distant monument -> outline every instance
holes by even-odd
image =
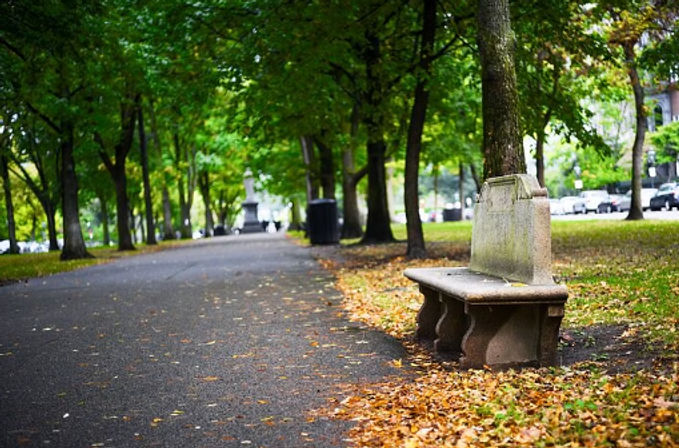
[[[246,198],[242,205],[245,212],[244,224],[241,230],[242,233],[252,233],[263,232],[263,228],[258,218],[258,203],[256,200],[254,190],[254,180],[253,175],[250,169],[247,169],[244,174],[244,185],[246,192]]]

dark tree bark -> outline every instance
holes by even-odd
[[[537,136],[536,143],[536,155],[535,153],[536,169],[537,179],[541,187],[545,187],[545,178],[544,155],[544,148],[545,132],[539,132]]]
[[[357,175],[355,165],[355,157],[356,141],[360,119],[358,105],[354,104],[351,117],[350,143],[343,148],[342,155],[342,183],[343,199],[343,221],[341,239],[362,237],[363,231],[360,222],[360,217],[358,205],[357,185],[359,181],[365,174],[365,169],[360,177]]]
[[[153,212],[148,163],[147,141],[144,127],[143,108],[141,103],[138,108],[138,131],[143,181],[145,209],[145,213],[147,232],[146,244],[151,245],[156,245],[157,243],[155,235],[155,226]]]
[[[319,197],[319,184],[317,172],[317,165],[313,148],[313,139],[309,136],[302,136],[300,140],[303,158],[306,168],[306,187],[307,203]]]
[[[135,124],[137,119],[137,110],[139,106],[139,94],[133,98],[128,97],[126,102],[121,105],[121,131],[117,142],[114,148],[114,162],[108,155],[103,139],[99,133],[95,133],[95,140],[100,146],[99,155],[111,177],[113,181],[116,195],[116,217],[118,236],[118,251],[135,250],[130,229],[130,223],[128,219],[130,215],[130,209],[127,194],[126,160],[132,146],[133,141]]]
[[[61,184],[63,228],[64,241],[61,256],[61,260],[66,260],[86,258],[93,258],[86,249],[79,217],[78,190],[78,185],[75,167],[75,162],[73,153],[74,149],[74,128],[72,123],[68,121],[64,121],[61,125],[61,140],[60,144],[61,166]]]
[[[213,233],[214,223],[211,207],[210,190],[210,185],[209,174],[207,171],[203,171],[199,176],[198,180],[198,184],[203,200],[205,211],[205,238],[211,237]]]
[[[464,185],[465,179],[464,166],[463,162],[459,162],[459,184],[458,189],[459,187],[458,193],[460,201],[460,207],[462,215],[464,217],[465,201]]]
[[[192,226],[190,218],[190,213],[192,206],[192,201],[195,184],[195,151],[192,149],[190,155],[188,147],[182,148],[180,144],[178,133],[175,132],[173,138],[174,139],[176,163],[178,166],[184,159],[188,168],[185,174],[186,182],[186,186],[184,183],[184,176],[180,175],[177,181],[180,211],[180,229],[182,238],[192,238]]]
[[[335,199],[335,174],[333,154],[332,149],[324,142],[322,138],[315,136],[313,140],[319,151],[320,182],[323,194],[322,197],[326,199]]]
[[[9,249],[9,254],[16,254],[20,253],[20,249],[17,243],[16,236],[16,229],[14,217],[14,211],[11,190],[10,178],[9,174],[7,157],[0,152],[0,173],[2,177],[6,209],[8,229]]]
[[[165,172],[162,178],[163,182],[161,191],[163,208],[163,240],[170,240],[176,238],[172,224],[172,213],[168,187],[168,176]],[[162,157],[162,152],[155,115],[153,100],[149,100],[149,107],[151,123],[151,130],[153,137],[154,147],[158,157]]]
[[[172,213],[171,202],[168,188],[164,183],[162,190],[163,217],[163,240],[170,240],[175,239],[176,236],[173,228],[172,221]]]
[[[404,190],[404,201],[407,223],[407,256],[411,258],[421,258],[426,256],[426,251],[421,221],[419,213],[419,171],[422,135],[425,121],[429,97],[428,78],[430,71],[430,58],[433,53],[436,27],[436,0],[424,0],[423,8],[422,33],[419,68],[408,132],[406,150]]]
[[[630,208],[626,220],[644,220],[641,198],[642,181],[643,159],[643,147],[647,125],[646,118],[646,113],[644,109],[644,94],[636,67],[636,57],[634,47],[634,42],[625,42],[623,45],[630,82],[633,88],[636,114],[636,129],[632,152],[632,192]]]
[[[108,205],[107,201],[103,195],[99,197],[100,204],[101,210],[101,215],[103,234],[103,245],[107,247],[110,245],[109,215],[108,210]]]
[[[470,168],[470,171],[475,184],[476,189],[476,193],[479,194],[481,190],[482,183],[475,166],[473,162],[469,164]]]
[[[291,200],[291,217],[290,230],[302,230],[301,215],[301,211],[300,200],[294,196]]]
[[[519,123],[519,114],[514,57],[514,37],[511,27],[508,0],[478,0],[478,10],[477,14],[478,34],[477,39],[481,58],[482,74],[483,146],[484,158],[484,178],[526,172]]]
[[[361,241],[363,243],[383,243],[395,241],[391,230],[386,188],[385,158],[386,146],[384,138],[384,120],[382,108],[385,94],[380,71],[381,52],[379,39],[370,28],[366,34],[367,45],[363,53],[366,75],[366,90],[364,95],[366,106],[366,112],[363,119],[367,132],[367,151],[368,159],[367,164],[368,186],[368,215],[365,233]]]
[[[55,216],[57,207],[57,200],[53,197],[45,169],[45,163],[38,151],[31,151],[30,159],[38,174],[38,181],[34,180],[33,178],[24,167],[22,162],[13,156],[12,159],[14,165],[19,171],[12,170],[16,176],[20,178],[29,188],[37,198],[46,216],[49,242],[49,251],[58,251],[59,247],[57,237]]]

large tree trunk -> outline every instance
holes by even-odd
[[[366,35],[367,46],[363,55],[366,71],[367,88],[365,93],[366,105],[364,120],[367,132],[368,178],[368,215],[365,234],[362,239],[362,243],[381,243],[394,241],[391,229],[386,190],[385,156],[386,148],[384,137],[384,119],[383,114],[384,88],[382,84],[380,39],[369,29]]]
[[[636,115],[636,132],[632,150],[632,192],[630,209],[626,220],[640,220],[644,218],[641,200],[643,157],[643,147],[647,125],[644,107],[644,94],[638,74],[636,66],[634,42],[626,42],[623,46],[625,53],[626,61],[628,68],[628,75],[633,89],[634,95]]]
[[[411,258],[421,258],[426,256],[426,252],[422,226],[419,211],[419,171],[422,135],[425,122],[429,96],[429,90],[427,84],[427,79],[430,72],[430,63],[429,59],[432,55],[435,37],[436,19],[436,0],[424,0],[422,37],[420,53],[420,69],[414,95],[414,99],[408,131],[406,151],[404,190],[404,203],[406,212],[407,244],[407,256]]]
[[[6,156],[0,153],[0,172],[2,177],[6,208],[8,229],[9,249],[9,254],[16,254],[20,253],[20,249],[17,243],[16,236],[16,230],[14,216],[14,211],[11,191],[11,187],[8,166],[8,162]]]
[[[356,140],[360,118],[357,104],[352,109],[350,139],[350,143],[343,148],[342,155],[342,161],[343,165],[342,174],[343,208],[343,221],[341,238],[357,238],[361,237],[363,233],[360,221],[360,217],[358,205],[357,187],[358,179],[355,172],[355,160],[354,156],[356,147]]]
[[[482,75],[483,144],[484,162],[484,178],[526,172],[519,123],[518,99],[514,58],[514,37],[511,27],[508,0],[478,0],[478,10],[477,14],[478,34],[477,39],[481,57]]]
[[[386,188],[385,155],[386,146],[384,140],[381,136],[381,130],[374,129],[372,133],[369,133],[369,141],[367,146],[368,158],[368,215],[365,234],[362,239],[362,243],[381,243],[394,241],[390,225],[390,217],[387,203]]]
[[[145,208],[145,213],[147,233],[146,243],[149,245],[153,245],[157,244],[155,233],[155,226],[153,214],[151,192],[148,163],[147,142],[144,128],[143,111],[141,103],[138,108],[138,132],[140,148],[140,152],[143,180]]]
[[[73,124],[68,122],[64,122],[61,127],[62,131],[61,136],[60,150],[61,160],[61,185],[63,228],[64,241],[61,256],[61,260],[67,260],[93,257],[87,251],[82,233],[79,215],[78,192],[78,186],[73,153],[74,147],[74,133]]]
[[[122,166],[114,170],[112,174],[116,196],[116,220],[118,235],[118,250],[122,251],[127,250],[135,250],[132,240],[129,217],[131,212],[128,203],[126,176],[124,170],[124,163]],[[116,160],[116,166],[120,165]]]
[[[315,157],[313,149],[313,141],[311,137],[307,136],[302,136],[300,140],[303,158],[306,168],[306,189],[307,203],[318,198],[319,184],[317,173]]]
[[[323,195],[322,197],[328,199],[335,199],[335,174],[333,154],[332,149],[322,141],[320,137],[315,137],[314,140],[319,151],[320,173],[320,179]]]
[[[126,163],[126,159],[132,146],[137,115],[136,113],[139,106],[139,95],[133,98],[128,96],[125,103],[121,103],[121,127],[118,141],[115,145],[114,152],[115,161],[111,160],[107,152],[103,139],[99,134],[95,132],[95,140],[100,146],[99,154],[113,181],[116,195],[116,211],[118,238],[118,251],[135,250],[132,239],[129,220],[130,210],[127,194]]]

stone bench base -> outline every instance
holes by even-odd
[[[566,286],[552,285],[528,285],[506,281],[500,278],[474,272],[466,268],[411,268],[404,272],[405,276],[418,283],[425,300],[417,316],[417,338],[433,340],[436,352],[459,354],[461,368],[470,368],[524,366],[555,366],[559,327],[564,314],[564,305],[567,298]]]

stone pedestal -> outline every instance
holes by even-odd
[[[256,233],[264,231],[261,224],[258,219],[258,214],[257,210],[258,206],[258,202],[245,200],[242,205],[245,215],[243,227],[241,231],[243,233]]]

